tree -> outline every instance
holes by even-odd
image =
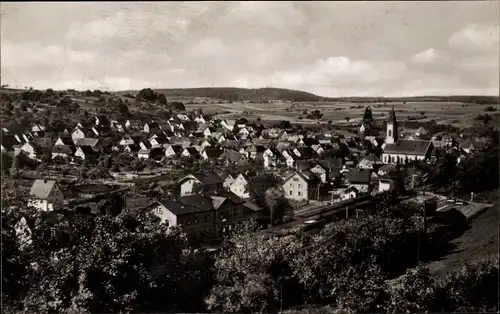
[[[136,99],[140,101],[145,101],[153,103],[157,101],[158,97],[158,95],[150,88],[145,88],[147,89],[143,89],[137,94]]]
[[[174,101],[175,102],[170,102],[170,107],[175,111],[184,111],[186,110],[184,104],[182,102],[178,102]]]
[[[267,189],[265,193],[265,199],[266,207],[269,209],[271,226],[275,224],[273,223],[278,220],[282,221],[284,216],[289,213],[293,212],[293,209],[288,201],[285,197],[283,190],[280,188],[274,187],[270,187],[272,188]]]
[[[163,94],[159,94],[158,97],[158,103],[163,106],[166,106],[167,104],[167,100],[164,94],[162,93]]]
[[[373,117],[371,107],[369,106],[367,107],[366,108],[364,112],[363,118],[363,122],[365,123],[371,123],[373,121]]]

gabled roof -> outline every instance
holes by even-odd
[[[66,136],[60,136],[59,135],[58,140],[60,139],[63,143],[65,145],[74,146],[74,142],[72,138],[70,138],[72,137],[68,135]]]
[[[84,154],[85,155],[95,155],[98,153],[96,152],[91,148],[93,147],[87,146],[81,146],[77,148],[80,149]]]
[[[223,150],[216,148],[208,147],[203,151],[206,153],[207,157],[212,158],[219,158],[224,152]]]
[[[316,175],[311,172],[307,170],[305,171],[296,171],[287,176],[283,182],[284,183],[296,175],[300,176],[302,178],[309,184],[318,182],[320,180]]]
[[[48,180],[36,179],[33,184],[30,190],[30,195],[37,199],[46,200],[49,196],[52,190],[56,184],[56,181],[50,180]]]
[[[194,178],[200,182],[202,186],[203,185],[222,184],[224,181],[220,176],[213,172],[200,172],[192,174],[191,174],[184,177],[179,180],[178,183],[180,183],[184,181],[189,178]]]
[[[406,154],[425,155],[431,143],[430,141],[414,140],[398,140],[393,144],[386,144],[384,149],[384,153],[393,153]]]
[[[353,169],[347,173],[347,179],[350,184],[369,184],[371,180],[371,170],[369,169]]]
[[[0,141],[1,141],[1,145],[8,151],[12,151],[14,146],[15,145],[19,144],[14,135],[9,135],[3,134],[3,135]]]
[[[66,145],[57,145],[53,147],[52,152],[53,153],[57,153],[61,154],[72,155],[73,154],[73,150],[72,146]]]
[[[81,138],[79,139],[75,139],[74,144],[75,142],[75,146],[88,146],[93,147],[97,145],[99,141],[99,139],[91,138]]]
[[[162,205],[176,216],[193,213],[199,212],[203,212],[212,211],[214,208],[211,200],[201,195],[197,194],[198,195],[192,195],[181,197],[176,200],[165,199],[155,203],[149,206],[158,204],[158,203]]]

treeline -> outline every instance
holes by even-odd
[[[307,92],[286,89],[272,88],[249,89],[241,88],[187,88],[185,89],[161,89],[155,90],[159,93],[163,93],[167,97],[204,97],[223,100],[231,102],[234,101],[248,101],[271,100],[302,101],[318,101],[322,99],[321,97]]]
[[[486,104],[500,104],[500,97],[496,96],[416,96],[414,97],[347,97],[329,98],[325,98],[325,101],[347,102],[360,103],[377,103],[406,102],[459,102],[463,103]]]
[[[383,199],[370,217],[336,222],[313,234],[291,232],[287,237],[265,238],[254,223],[243,225],[227,238],[221,250],[216,255],[189,247],[181,230],[161,224],[152,213],[134,211],[110,212],[96,216],[77,212],[36,214],[13,189],[6,189],[2,201],[2,308],[7,313],[40,313],[191,312],[276,312],[280,310],[295,310],[314,305],[319,306],[329,305],[336,309],[351,312],[481,312],[498,310],[498,264],[486,262],[473,266],[467,266],[442,278],[433,278],[425,268],[407,271],[436,249],[443,239],[439,229],[429,227],[426,236],[421,232],[418,218],[396,216]],[[389,280],[405,273],[401,280]],[[26,224],[18,223],[23,216]]]

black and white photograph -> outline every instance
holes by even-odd
[[[500,0],[485,1],[186,1],[84,2],[16,1],[0,3],[1,271],[1,310],[6,314],[165,313],[499,313],[499,270]]]

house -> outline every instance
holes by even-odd
[[[428,134],[428,131],[423,127],[419,127],[415,133],[415,136],[418,137],[424,136]]]
[[[398,130],[398,125],[394,109],[391,110],[387,124],[386,140],[382,148],[383,150],[382,159],[384,163],[401,163],[406,161],[419,160],[424,160],[428,158],[433,146],[432,141],[414,140],[402,140],[397,138]]]
[[[198,158],[200,155],[197,149],[193,147],[185,147],[180,156],[186,158]]]
[[[224,120],[222,121],[221,122],[221,126],[225,129],[229,131],[233,131],[234,128],[236,123],[236,120]]]
[[[134,145],[135,143],[134,139],[133,139],[130,137],[125,137],[120,140],[119,145],[124,146]]]
[[[143,128],[143,132],[148,133],[154,130],[159,128],[160,127],[158,123],[156,122],[148,122],[150,123],[146,123]]]
[[[225,150],[224,154],[220,156],[221,159],[226,161],[226,163],[227,165],[232,164],[241,164],[247,162],[248,158],[244,155],[236,151],[230,150]]]
[[[19,149],[15,148],[15,155],[17,155],[21,152],[24,152],[29,158],[34,159],[40,159],[43,153],[43,148],[35,143],[33,142],[25,142]]]
[[[133,144],[125,146],[124,151],[126,153],[131,154],[129,155],[134,155],[138,153],[141,149],[142,148],[138,145],[136,144]]]
[[[59,136],[57,140],[54,145],[56,146],[60,145],[73,146],[75,145],[72,137],[70,136]]]
[[[372,176],[372,171],[369,169],[352,169],[352,170],[346,173],[346,179],[349,187],[355,187],[359,192],[360,193],[370,193],[370,184]]]
[[[139,147],[143,150],[148,150],[152,148],[153,146],[150,142],[146,141],[140,141],[139,143]]]
[[[221,175],[221,177],[224,181],[223,184],[223,188],[228,189],[229,189],[231,185],[235,180],[236,178],[239,174],[237,173],[229,173]]]
[[[379,167],[380,169],[384,164],[376,155],[372,153],[364,158],[358,163],[357,167],[361,169],[369,169],[377,171]]]
[[[205,117],[204,119],[203,115],[201,115],[197,116],[194,120],[196,122],[200,124],[205,124],[206,122]]]
[[[231,192],[224,191],[219,194],[210,196],[214,208],[216,212],[217,226],[218,235],[221,235],[230,230],[236,225],[250,218],[256,217],[255,212],[250,206],[246,206],[247,202]]]
[[[320,160],[322,161],[316,161],[312,163],[308,170],[314,174],[319,177],[322,183],[327,183],[330,176],[331,167],[324,161]]]
[[[64,201],[64,197],[62,192],[56,181],[48,180],[36,179],[33,184],[30,190],[30,198],[29,205],[34,207],[41,211],[50,211],[62,208]]]
[[[474,151],[477,150],[478,146],[473,139],[466,139],[460,143],[458,147],[466,153],[469,154]]]
[[[183,149],[182,146],[178,145],[171,145],[167,144],[165,147],[165,156],[169,158],[178,156],[182,153]]]
[[[323,149],[322,145],[318,144],[313,144],[315,145],[311,145],[311,148],[315,151],[317,155],[323,155],[325,154],[325,150]]]
[[[303,200],[316,199],[319,195],[319,188],[321,181],[316,175],[309,171],[296,171],[285,179],[282,185],[286,198],[293,200],[299,201]]]
[[[150,139],[150,141],[149,141],[153,148],[154,147],[164,147],[165,145],[170,143],[169,139],[164,135],[161,135],[154,138]]]
[[[356,187],[352,186],[350,187],[349,187],[343,191],[342,190],[341,196],[341,200],[344,200],[353,199],[358,197],[360,193],[357,189]]]
[[[92,149],[96,150],[98,149],[100,145],[100,141],[99,139],[91,138],[78,138],[74,140],[74,143],[76,147],[87,146],[91,147]]]
[[[381,175],[378,176],[379,183],[378,186],[378,192],[394,192],[399,193],[404,190],[404,181],[402,177],[401,172],[395,167],[390,168],[388,167],[383,170]]]
[[[95,158],[96,160],[98,156],[98,153],[89,146],[78,146],[74,155],[76,157],[78,157],[82,159],[83,160]]]
[[[125,127],[128,129],[134,130],[138,130],[142,128],[143,128],[141,121],[137,120],[127,120],[125,123]]]
[[[150,150],[148,149],[140,149],[138,152],[138,158],[141,159],[149,159],[150,157]]]
[[[56,157],[60,156],[64,158],[68,158],[72,156],[74,152],[74,150],[72,146],[66,145],[55,145],[52,150],[52,159],[54,159]]]
[[[171,226],[181,226],[183,231],[191,238],[203,239],[208,237],[212,237],[216,236],[216,212],[213,206],[211,199],[205,197],[201,195],[189,195],[172,200],[168,199],[157,201],[147,207],[147,210],[149,210],[159,217],[161,222]]]
[[[220,157],[224,152],[224,150],[217,148],[207,147],[205,148],[204,148],[201,154],[202,158],[205,160],[215,160],[220,158]]]
[[[77,126],[71,134],[71,136],[74,142],[77,139],[81,139],[86,137],[86,132],[85,132],[80,128],[78,127]]]
[[[199,193],[199,189],[204,192],[219,191],[223,190],[223,185],[224,181],[217,174],[213,172],[198,172],[200,173],[191,174],[184,177],[179,180],[178,183],[180,187],[180,196],[182,196]]]
[[[249,198],[250,197],[249,188],[249,178],[241,173],[239,174],[238,174],[234,180],[230,185],[229,190],[239,197],[245,199]]]

